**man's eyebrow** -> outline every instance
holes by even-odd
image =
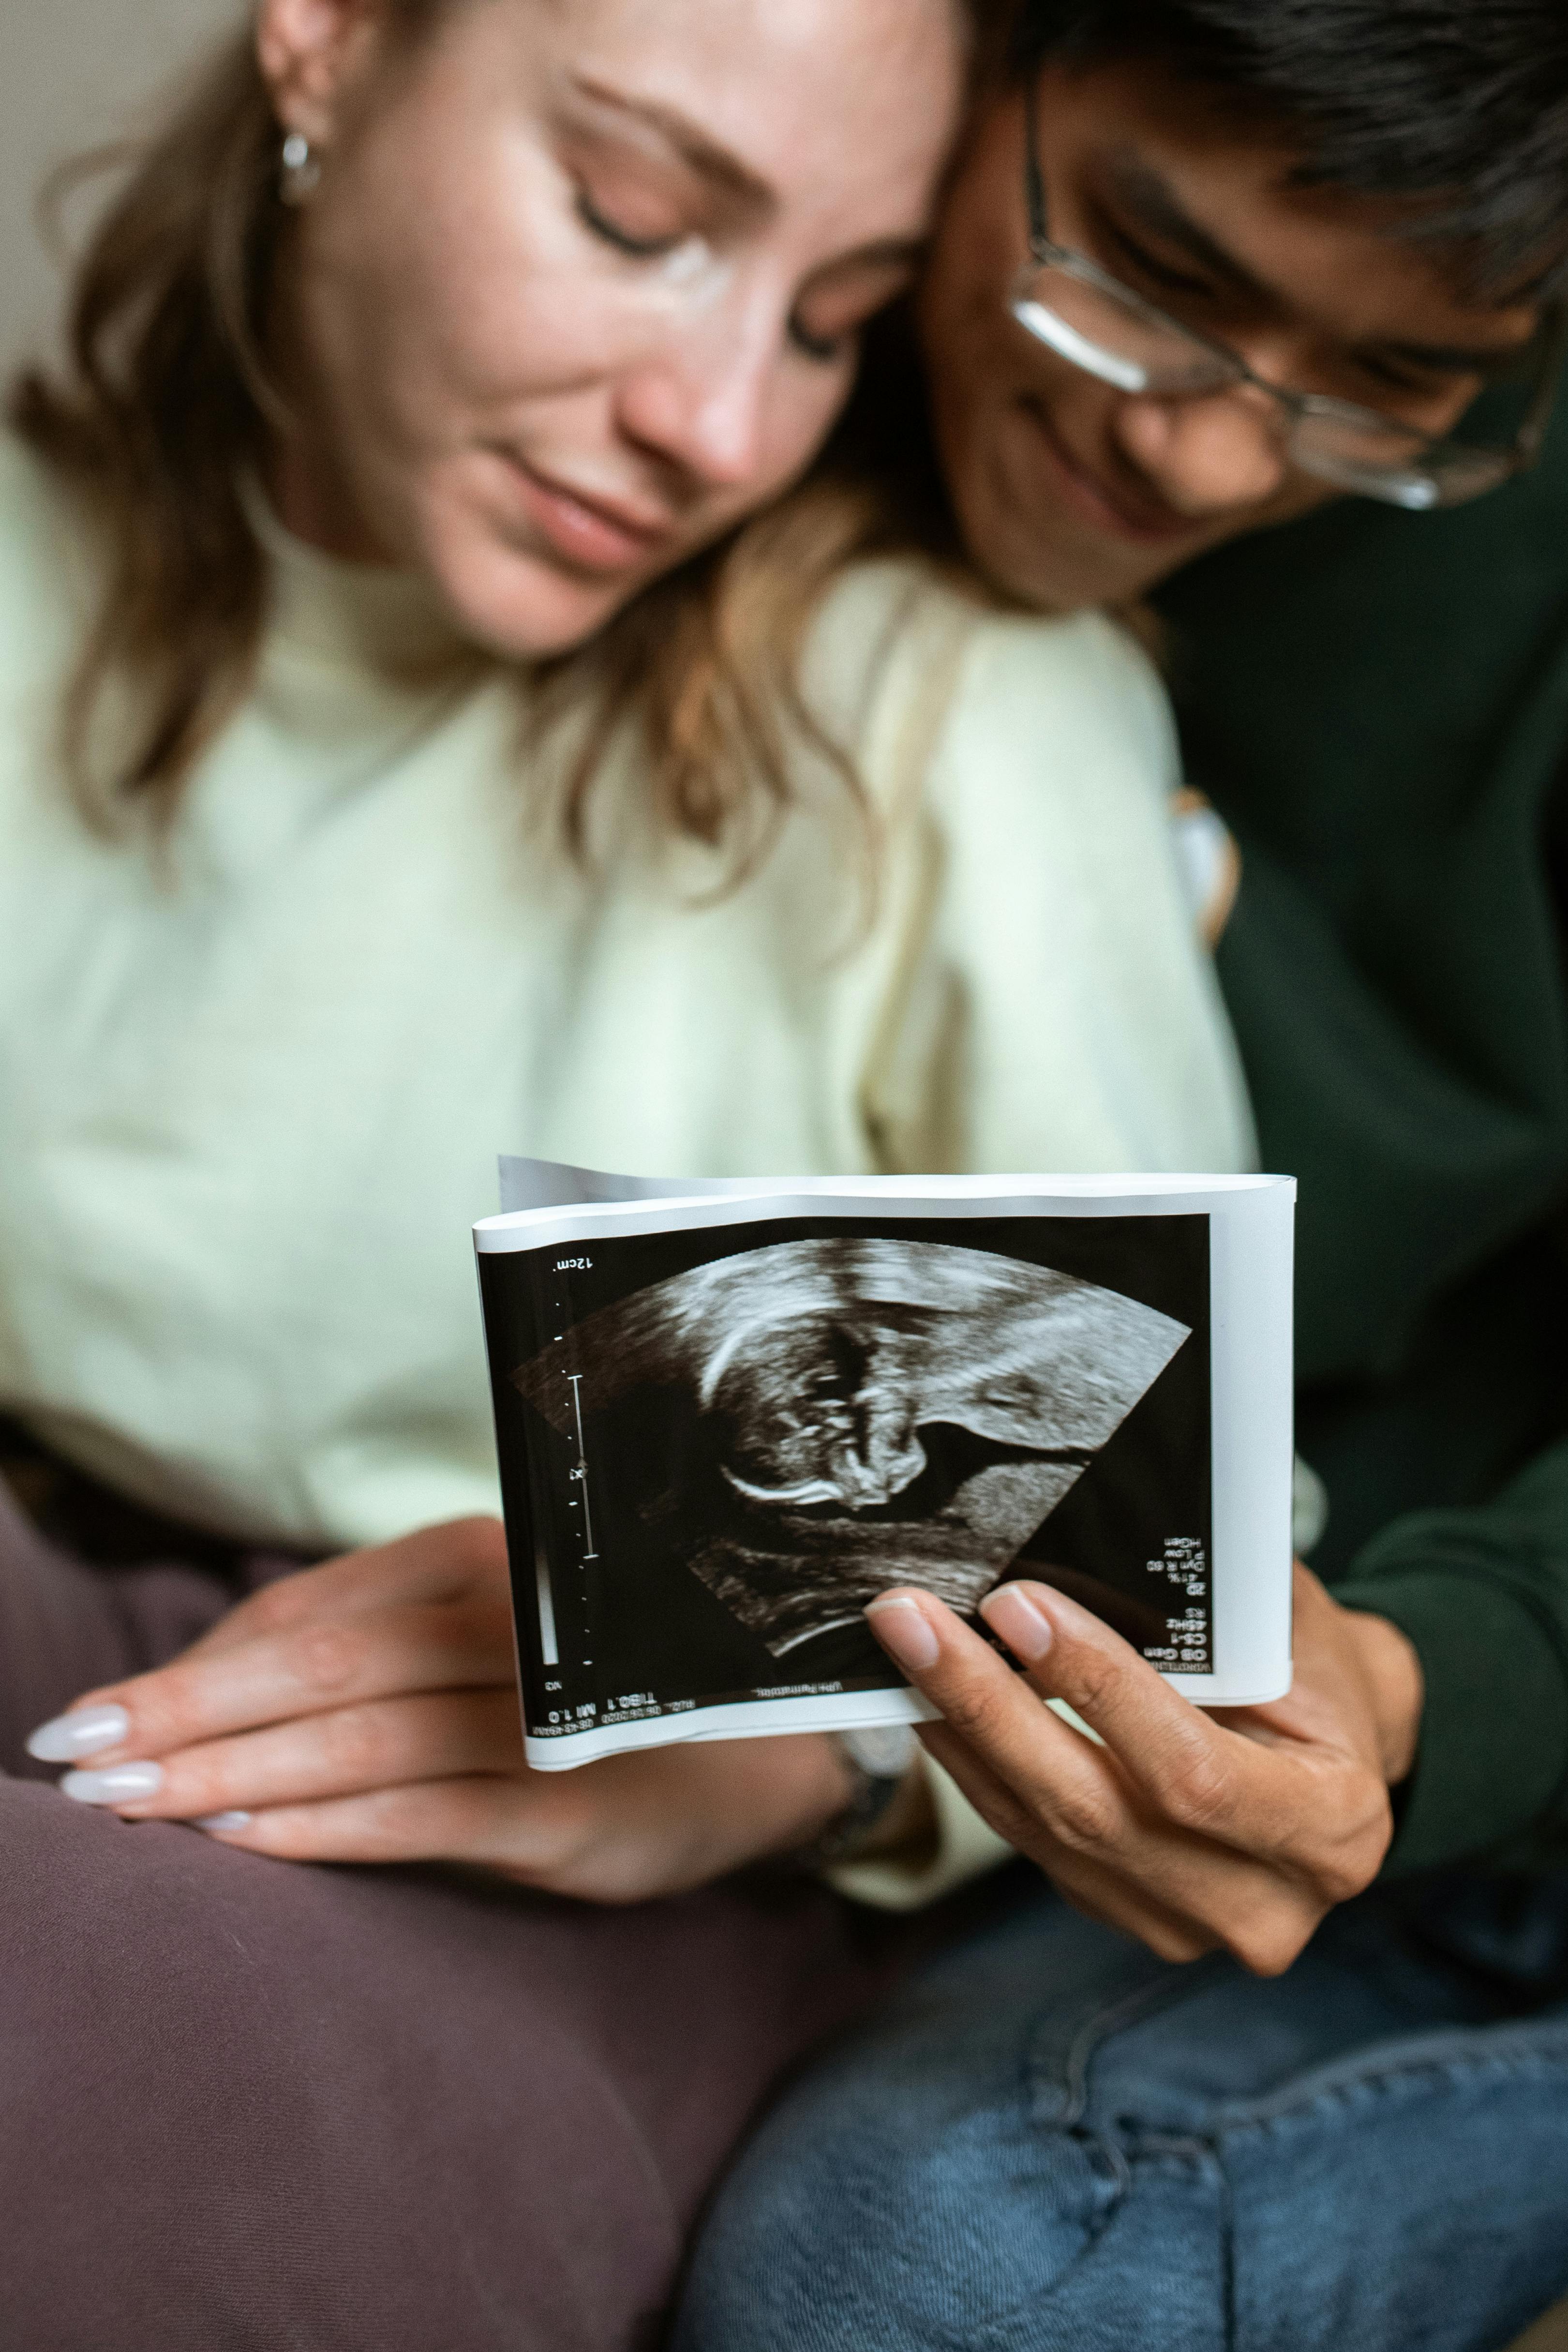
[[[1281,299],[1186,211],[1176,193],[1161,173],[1134,154],[1124,150],[1107,158],[1107,171],[1112,189],[1142,228],[1168,244],[1179,247],[1193,262],[1236,290],[1272,308],[1281,307]]]
[[[596,103],[630,117],[656,131],[693,170],[750,207],[771,206],[776,201],[776,192],[734,152],[719,143],[700,124],[676,109],[620,90],[590,76],[573,75],[570,87]]]
[[[1408,341],[1381,342],[1373,347],[1374,355],[1436,373],[1474,374],[1488,378],[1502,377],[1511,373],[1540,342],[1539,331],[1507,343],[1478,346],[1448,346]]]

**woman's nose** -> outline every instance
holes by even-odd
[[[736,318],[733,312],[697,323],[648,357],[623,383],[619,406],[622,431],[704,487],[718,489],[744,488],[757,479],[764,461],[766,415],[774,371],[782,345],[782,328]]]
[[[1260,505],[1278,492],[1289,471],[1289,459],[1273,404],[1242,386],[1208,396],[1178,401],[1131,397],[1120,403],[1114,430],[1124,451],[1175,510],[1196,520]]]

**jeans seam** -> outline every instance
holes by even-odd
[[[1511,2077],[1539,2071],[1568,2071],[1568,2021],[1552,2032],[1561,2046],[1542,2048],[1541,2035],[1527,2024],[1497,2030],[1522,2047],[1474,2049],[1474,2028],[1427,2039],[1421,2045],[1379,2063],[1356,2065],[1347,2062],[1319,2070],[1269,2098],[1246,2104],[1224,2105],[1217,2108],[1211,2129],[1215,2147],[1233,2133],[1289,2120],[1362,2089],[1386,2091],[1402,2083],[1428,2078],[1434,2082],[1494,2073]]]
[[[1103,2210],[1086,2224],[1085,2243],[1046,2290],[991,2316],[981,2329],[957,2336],[943,2331],[942,2352],[1010,2352],[1012,2329],[1020,2313],[1040,2308],[1062,2292],[1121,2211],[1134,2185],[1133,2162],[1118,2136],[1087,2122],[1091,2072],[1096,2049],[1112,2034],[1185,1996],[1197,1976],[1219,1963],[1204,1961],[1175,1977],[1164,1972],[1092,2011],[1071,2036],[1051,2087],[1065,2105],[1049,2118],[1040,2113],[1044,2070],[1039,2045],[1053,2022],[1048,2011],[1038,2017],[1026,2038],[1021,2069],[1027,2113],[1035,2129],[1071,2137],[1111,2174],[1112,2196]],[[1196,2135],[1183,2144],[1195,2155],[1208,2158],[1218,2180],[1228,2232],[1228,2185],[1207,2141]],[[1233,2325],[1228,2294],[1227,2328]]]
[[[1016,2324],[1021,2313],[1040,2313],[1066,2291],[1083,2264],[1091,2259],[1103,2234],[1119,2214],[1133,2186],[1134,2165],[1118,2150],[1125,2178],[1113,2204],[1101,2216],[1083,2246],[1048,2287],[990,2316],[980,2329],[955,2336],[945,2329],[940,2338],[941,2352],[1016,2352]],[[1235,2352],[1237,2318],[1236,2312],[1232,2189],[1218,2151],[1206,2135],[1195,2134],[1167,2143],[1162,2154],[1183,2153],[1206,2163],[1219,2200],[1219,2224],[1222,2239],[1222,2278],[1224,2352]],[[1094,2137],[1081,2130],[1074,2137]]]
[[[1060,2064],[1060,2094],[1066,2103],[1061,2112],[1050,2119],[1055,2128],[1074,2130],[1082,2125],[1088,2108],[1092,2066],[1100,2046],[1115,2033],[1183,1999],[1204,1976],[1216,1972],[1217,1960],[1202,1960],[1178,1975],[1160,1974],[1090,2012],[1073,2034]],[[1029,2114],[1039,2121],[1046,2071],[1039,2046],[1051,2021],[1048,2013],[1037,2019],[1025,2042],[1024,2070]]]

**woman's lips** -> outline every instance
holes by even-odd
[[[511,450],[501,448],[495,453],[505,464],[520,504],[531,526],[574,568],[611,575],[640,568],[673,536],[674,524],[669,520],[656,520],[560,482],[539,471]]]
[[[1019,403],[1032,425],[1061,492],[1078,513],[1100,530],[1142,544],[1161,544],[1198,535],[1204,527],[1198,520],[1161,506],[1134,506],[1111,492],[1071,455],[1055,430],[1043,403],[1028,396]]]

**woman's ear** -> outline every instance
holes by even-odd
[[[386,12],[385,0],[262,0],[257,13],[256,48],[259,66],[281,128],[302,134],[315,148],[330,145],[344,95],[377,40]]]

